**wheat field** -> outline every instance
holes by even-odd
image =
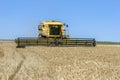
[[[95,47],[50,47],[34,46],[30,46],[22,49],[16,48],[16,44],[13,42],[0,42],[0,80],[120,80],[120,45],[98,45]]]

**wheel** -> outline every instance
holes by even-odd
[[[15,48],[25,48],[25,46],[23,45],[19,45]]]
[[[96,45],[96,41],[94,41],[93,44],[94,48]]]

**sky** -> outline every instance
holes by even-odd
[[[37,37],[38,35],[38,26],[40,22],[44,21],[53,20],[60,21],[69,25],[67,33],[73,38],[94,38],[98,41],[105,41],[120,42],[120,0],[0,0],[0,39],[15,39],[18,37]]]

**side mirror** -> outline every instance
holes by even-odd
[[[67,27],[68,27],[68,26],[65,22],[63,25]]]
[[[40,30],[40,25],[38,25],[38,30]]]
[[[68,27],[68,25],[65,26]]]

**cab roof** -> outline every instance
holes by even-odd
[[[63,23],[58,21],[50,20],[48,21],[43,22],[40,24],[49,25],[63,25]]]

